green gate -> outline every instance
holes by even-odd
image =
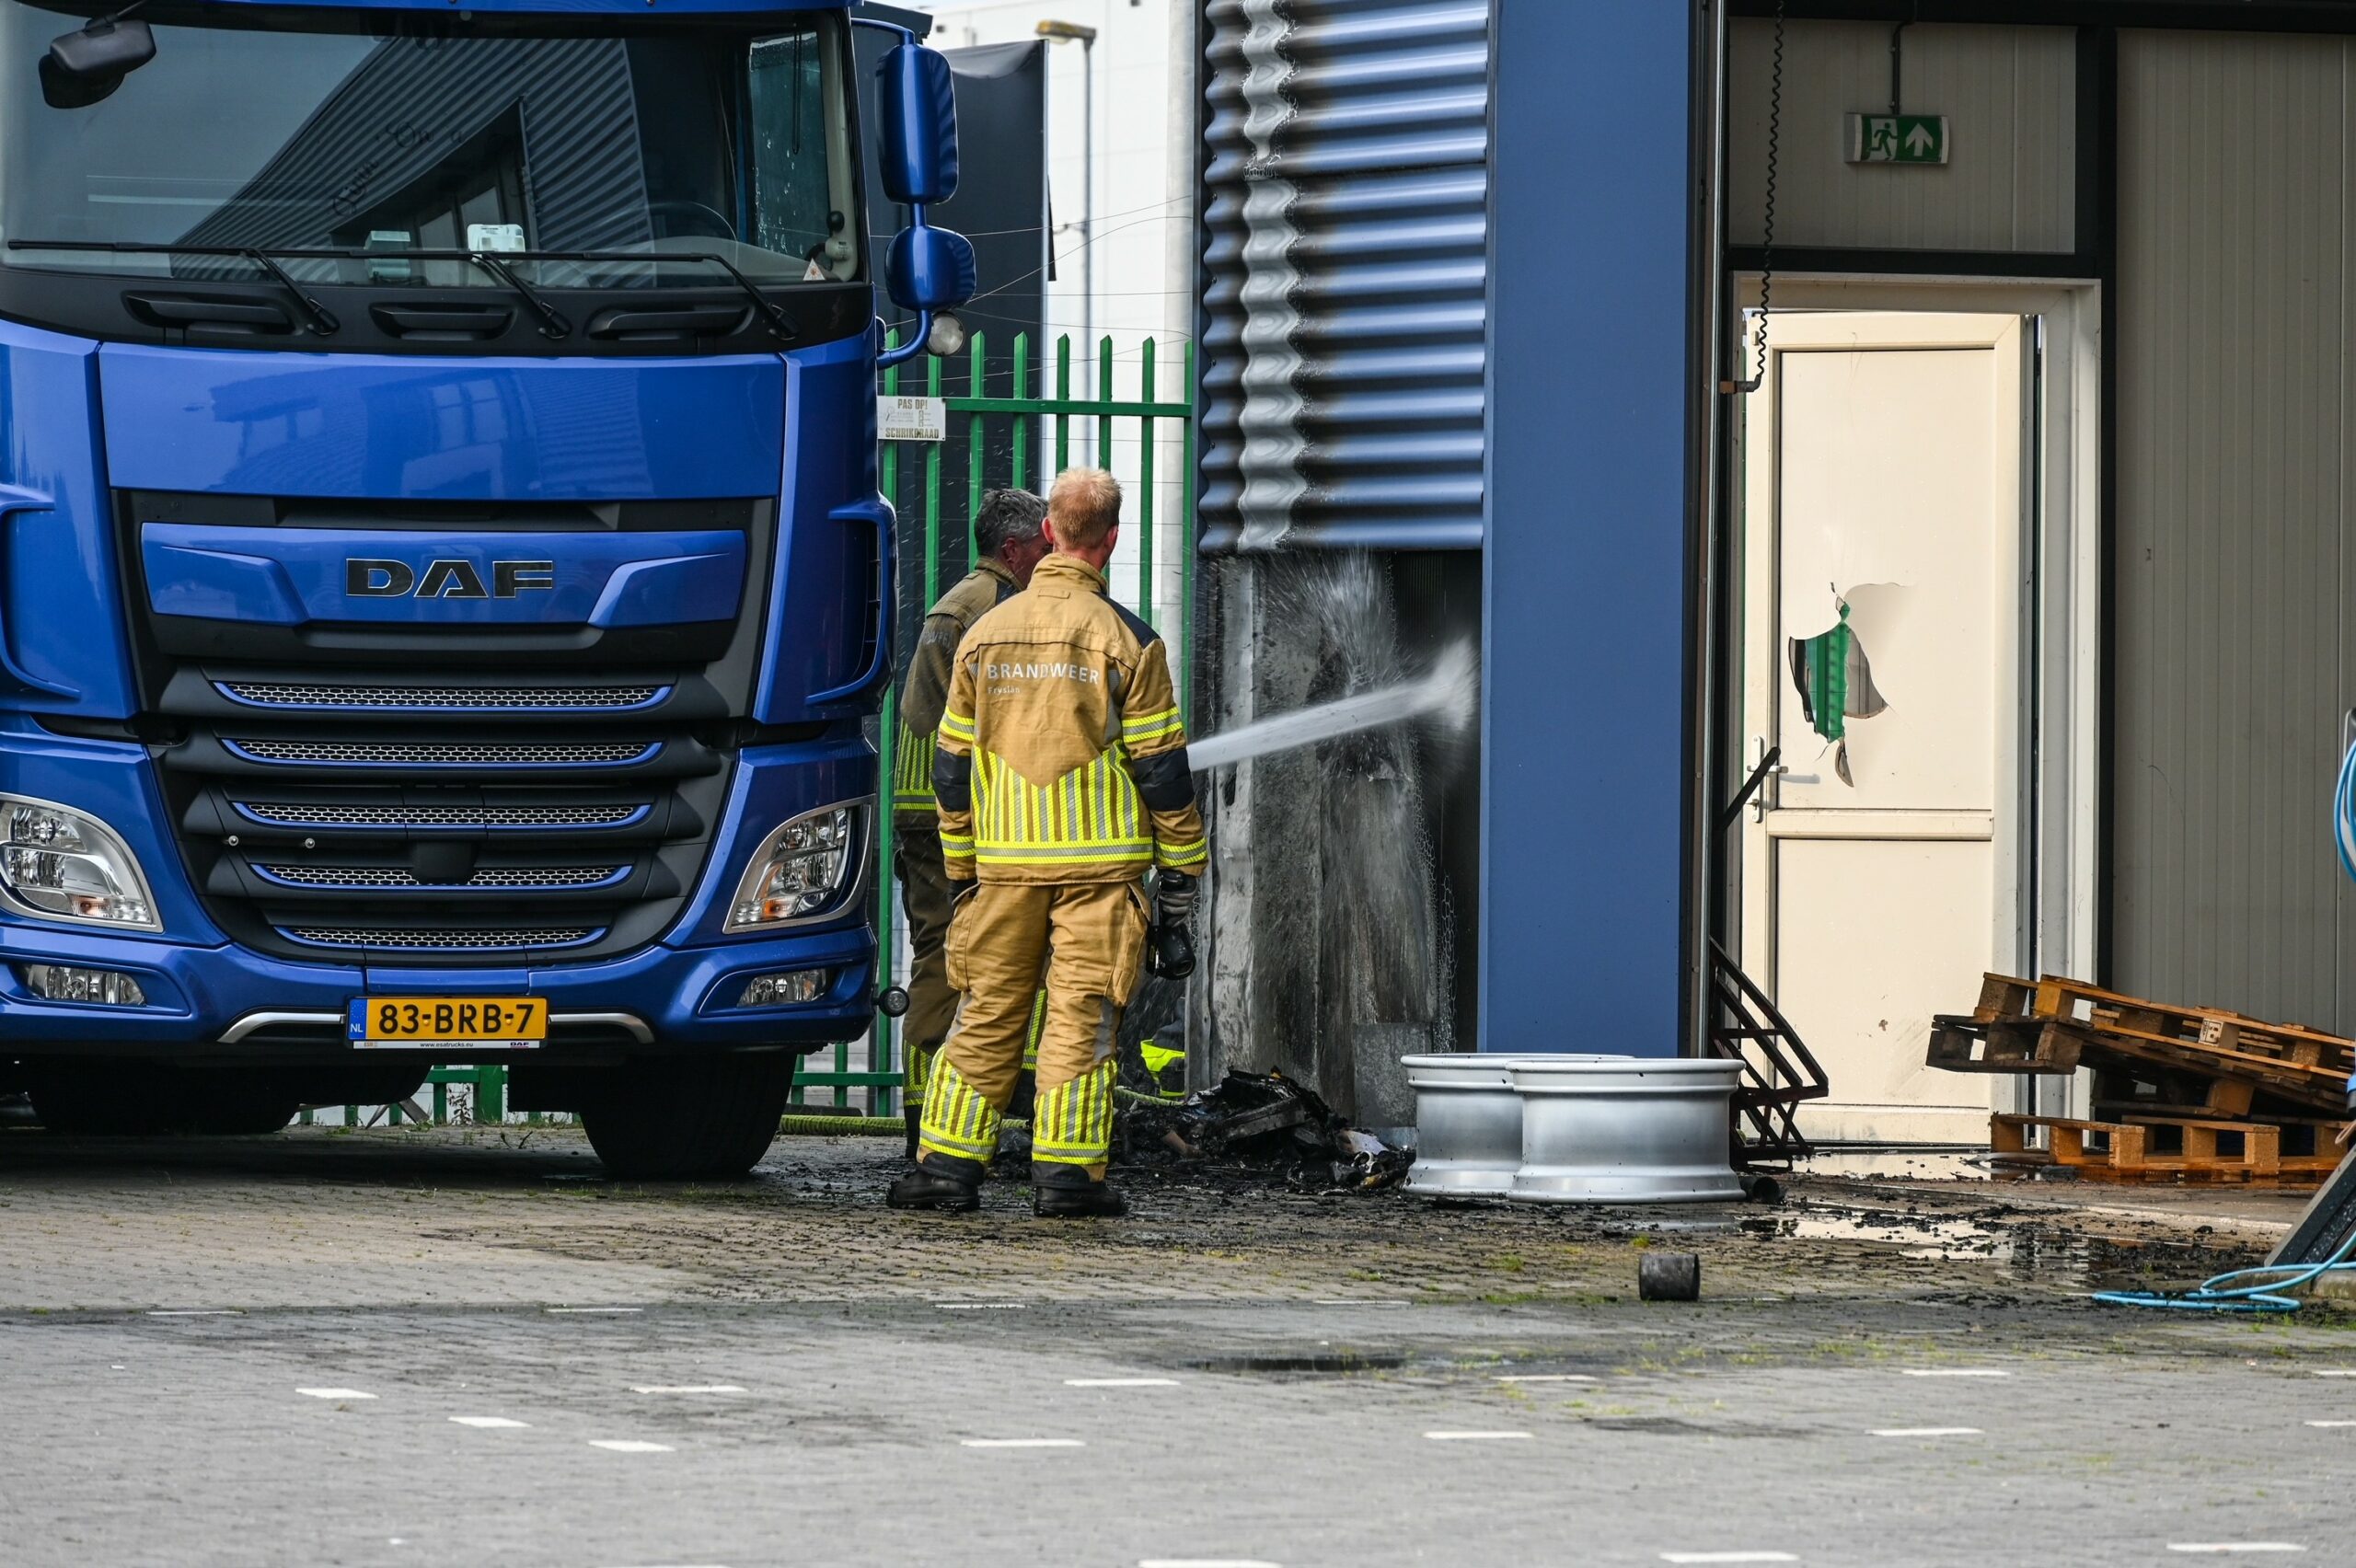
[[[1072,339],[1067,334],[1055,340],[1053,395],[1034,396],[1033,351],[1028,334],[1017,334],[1005,362],[990,362],[985,333],[976,332],[965,352],[968,396],[942,398],[943,360],[923,361],[923,397],[943,399],[946,421],[943,442],[888,440],[881,444],[880,482],[884,498],[904,510],[903,497],[920,510],[923,543],[918,561],[902,561],[903,573],[921,566],[921,606],[934,604],[942,590],[944,525],[958,544],[954,562],[971,559],[971,524],[987,489],[1000,485],[1045,490],[1053,475],[1070,466],[1073,425],[1093,426],[1096,454],[1116,454],[1112,463],[1129,493],[1126,525],[1138,541],[1133,574],[1116,565],[1111,592],[1151,624],[1158,620],[1153,593],[1158,480],[1176,483],[1175,549],[1179,567],[1176,625],[1161,628],[1171,645],[1171,664],[1186,701],[1195,536],[1194,349],[1184,344],[1174,398],[1157,387],[1157,343],[1148,337],[1134,348],[1136,398],[1116,396],[1116,354],[1111,336],[1098,341],[1095,397],[1072,396]],[[871,1090],[871,1113],[894,1117],[905,1071],[896,1021],[877,1016],[867,1068],[852,1068],[850,1045],[836,1045],[830,1068],[805,1057],[796,1078],[795,1102],[807,1108],[806,1090],[832,1090],[831,1108],[848,1110],[852,1088]],[[897,670],[883,711],[880,730],[877,909],[879,989],[893,983],[895,953],[888,781],[893,775]],[[943,447],[961,443],[964,494],[943,496]],[[1156,444],[1175,425],[1176,471],[1161,467]],[[882,393],[891,398],[909,392],[898,367],[886,372]],[[1136,438],[1131,460],[1120,461],[1119,437]],[[991,471],[995,451],[1007,454],[1003,471]],[[1052,461],[1045,449],[1047,421],[1052,421]]]

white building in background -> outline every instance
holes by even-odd
[[[1045,335],[1072,337],[1075,397],[1097,394],[1095,341],[1110,336],[1114,349],[1114,396],[1126,400],[1138,396],[1143,341],[1156,340],[1156,398],[1166,402],[1185,395],[1184,350],[1194,334],[1195,112],[1192,0],[981,0],[977,3],[914,5],[937,18],[930,42],[946,50],[1040,38],[1043,23],[1066,35],[1049,45],[1047,141],[1055,272],[1045,291]],[[1174,629],[1182,584],[1179,564],[1181,432],[1167,425],[1157,432],[1152,598],[1159,625]],[[1108,463],[1130,488],[1129,525],[1110,575],[1115,594],[1129,599],[1137,573],[1137,484],[1141,466],[1133,426],[1123,421]],[[1096,460],[1092,421],[1072,427],[1072,461]]]
[[[1047,290],[1049,331],[1072,333],[1076,350],[1084,330],[1114,336],[1117,349],[1130,349],[1147,334],[1164,337],[1192,332],[1190,240],[1195,187],[1192,18],[1190,0],[981,0],[977,3],[916,5],[937,18],[931,43],[946,49],[1018,41],[1040,36],[1041,24],[1066,24],[1066,31],[1093,30],[1092,42],[1068,37],[1050,45],[1048,144],[1057,275]]]

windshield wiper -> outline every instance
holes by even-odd
[[[526,303],[541,318],[540,335],[553,340],[568,337],[572,329],[570,321],[512,271],[508,266],[480,252],[469,252],[466,259],[506,285]],[[503,255],[532,259],[529,252],[502,252]]]
[[[766,295],[753,281],[725,258],[714,253],[616,251],[558,251],[521,250],[499,252],[504,259],[543,262],[662,264],[675,262],[710,263],[722,269],[745,295],[765,322],[770,336],[790,342],[800,331],[785,310]],[[406,254],[423,256],[431,252],[414,252]],[[374,252],[373,254],[405,254],[398,252]],[[471,258],[489,264],[485,257]]]
[[[266,251],[253,248],[242,248],[238,253],[265,271],[292,294],[309,319],[312,331],[318,335],[331,335],[341,330],[340,319],[315,297],[306,293],[293,276]]]
[[[6,243],[10,250],[87,251],[122,254],[192,255],[242,259],[255,266],[291,294],[316,335],[329,336],[341,331],[341,319],[312,295],[274,259],[272,252],[260,248],[114,241],[71,241],[11,239]],[[289,249],[281,253],[299,256],[306,253]]]

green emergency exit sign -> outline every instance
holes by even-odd
[[[1946,116],[1851,113],[1846,116],[1847,161],[1854,164],[1945,165],[1948,160],[1948,123]]]

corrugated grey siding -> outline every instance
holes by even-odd
[[[1851,248],[2062,252],[2073,249],[2075,190],[2074,34],[2071,29],[1915,25],[1903,37],[1902,102],[1905,111],[1950,117],[1951,161],[1939,168],[1851,166],[1841,136],[1848,112],[1886,112],[1889,101],[1889,25],[1791,21],[1786,29],[1776,237],[1779,244]],[[1748,19],[1734,23],[1730,46],[1729,219],[1736,244],[1761,243],[1773,23]]]
[[[1199,363],[1205,398],[1201,548],[1207,552],[1287,546],[1470,548],[1481,543],[1488,33],[1487,0],[1217,0],[1208,7],[1206,332]]]
[[[2356,73],[2346,43],[2316,38],[2150,32],[2125,35],[2121,51],[2115,763],[2112,909],[2116,984],[2130,990],[2344,1029],[2356,1021],[2339,930],[2350,893],[2336,864],[2328,823],[2347,677],[2350,451],[2347,231],[2352,150],[2348,105]]]

